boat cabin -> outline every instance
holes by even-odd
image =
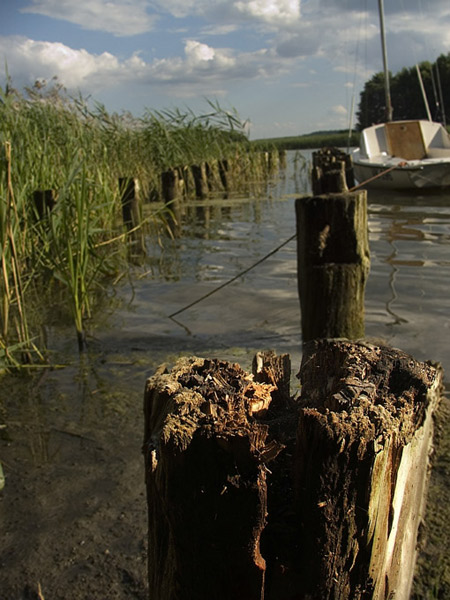
[[[366,128],[361,134],[360,148],[362,157],[373,158],[379,156],[388,156],[400,158],[406,161],[421,160],[428,158],[441,158],[450,157],[450,136],[441,124],[424,120],[413,120],[409,121],[393,121]]]

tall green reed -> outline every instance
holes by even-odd
[[[47,311],[33,310],[38,298],[44,296],[49,307],[59,302],[62,296],[75,326],[79,347],[84,347],[86,339],[86,324],[92,315],[97,295],[104,295],[108,280],[126,268],[126,248],[123,243],[127,236],[122,224],[118,180],[121,176],[138,178],[147,197],[150,189],[158,187],[162,171],[211,159],[249,155],[249,146],[237,115],[210,101],[206,113],[198,116],[190,111],[148,111],[138,120],[128,113],[111,114],[100,104],[89,105],[83,98],[69,98],[57,82],[48,89],[40,84],[23,95],[14,90],[9,80],[5,89],[0,89],[0,142],[3,154],[0,166],[0,234],[2,269],[0,279],[1,304],[0,359],[13,363],[13,349],[21,348],[23,356],[15,361],[33,359],[32,354],[42,357],[33,341],[39,328],[45,325]],[[34,191],[54,189],[56,205],[41,215],[32,202]],[[151,210],[147,220],[152,221],[154,231],[167,228],[166,209],[159,206]],[[35,322],[35,314],[42,314],[42,322]]]
[[[11,145],[7,141],[4,145],[4,163],[6,178],[3,182],[2,191],[2,201],[0,207],[1,278],[0,283],[1,299],[1,317],[0,360],[16,363],[16,360],[12,353],[15,349],[20,349],[27,361],[30,342],[25,307],[21,272],[20,249],[20,231],[18,231],[19,216],[11,180]],[[10,336],[11,320],[17,339],[17,343],[10,347],[9,342]],[[11,310],[15,308],[15,313]]]

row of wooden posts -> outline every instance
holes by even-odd
[[[248,178],[236,167],[240,160],[236,159],[225,159],[209,162],[204,162],[186,167],[175,167],[162,172],[160,178],[158,189],[147,193],[148,199],[161,200],[170,210],[174,217],[174,223],[178,222],[180,218],[181,202],[188,197],[203,200],[213,193],[221,192],[226,198],[229,193],[240,190],[244,184],[248,184]],[[124,225],[130,234],[131,241],[143,246],[142,234],[139,230],[143,219],[143,202],[142,184],[137,177],[119,177],[118,184]],[[256,153],[253,158],[253,170],[256,174],[254,179],[260,181],[286,167],[286,151],[273,151]],[[40,219],[53,210],[57,200],[57,192],[52,189],[36,190],[33,195],[33,200],[37,215]]]
[[[318,159],[316,189],[335,178],[341,189],[297,199],[298,277],[304,357],[300,369],[301,394],[296,398],[290,394],[291,365],[289,357],[264,350],[255,356],[251,374],[234,364],[210,358],[189,357],[180,359],[169,371],[164,365],[147,382],[144,401],[145,419],[144,449],[148,512],[148,560],[149,598],[155,600],[409,600],[417,551],[418,528],[423,518],[433,436],[433,415],[441,401],[442,371],[439,366],[418,361],[399,350],[364,341],[364,290],[370,267],[366,191],[347,192],[346,163],[326,154],[322,162]]]

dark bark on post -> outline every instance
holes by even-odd
[[[301,198],[296,201],[298,269],[298,284],[302,318],[302,333],[303,343],[318,338],[341,338],[358,339],[364,336],[364,303],[365,285],[370,266],[367,217],[367,203],[366,190],[356,192]]]
[[[229,179],[228,174],[229,168],[229,164],[228,160],[224,159],[218,161],[218,166],[220,179],[224,190],[227,194],[229,191]]]
[[[47,190],[36,190],[33,194],[33,202],[39,219],[42,219],[50,213],[53,209],[56,203],[56,195],[54,189],[49,189]]]
[[[354,187],[355,183],[351,156],[341,150],[334,148],[323,148],[319,151],[313,153],[312,182],[312,190],[314,195],[318,195],[330,193],[345,192]]]
[[[205,166],[204,162],[199,165],[192,165],[191,169],[194,180],[196,198],[201,199],[205,199],[208,195],[208,186],[206,178]]]
[[[164,203],[171,206],[175,201],[179,200],[181,193],[181,186],[184,185],[180,181],[178,170],[174,169],[170,169],[161,173],[161,177],[162,195]]]
[[[144,402],[145,418],[144,448],[149,521],[149,598],[161,600],[215,599],[300,600],[408,600],[414,568],[418,527],[423,517],[433,433],[433,414],[441,398],[442,370],[427,363],[420,363],[399,350],[335,340],[322,340],[312,343],[300,371],[302,395],[296,402],[289,395],[290,361],[271,352],[258,353],[254,361],[253,378],[235,364],[193,357],[180,360],[169,373],[163,366],[147,383]]]
[[[139,197],[139,184],[136,178],[119,178],[119,188],[121,196],[122,215],[124,224],[129,234],[131,240],[135,249],[141,253],[145,252],[145,245],[142,232],[140,229],[141,221],[141,209]]]
[[[181,200],[182,190],[184,186],[184,182],[179,175],[179,170],[175,169],[169,169],[161,174],[161,184],[163,200],[165,204],[170,211],[171,218],[170,223],[171,230],[174,235],[178,235],[179,233],[181,221]]]

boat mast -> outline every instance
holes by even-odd
[[[384,19],[384,9],[383,0],[378,0],[379,8],[380,27],[382,50],[383,63],[384,69],[385,91],[385,120],[389,122],[393,120],[393,112],[390,93],[389,73],[387,61],[387,55],[385,34]]]

